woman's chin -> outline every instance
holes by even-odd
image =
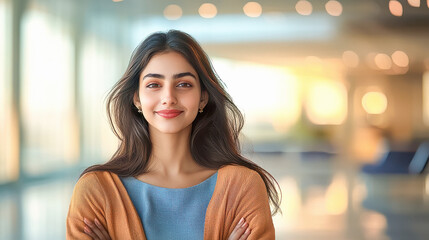
[[[190,125],[186,127],[172,126],[167,126],[153,127],[150,131],[151,133],[156,132],[162,134],[181,134],[186,133],[191,130],[191,125]]]

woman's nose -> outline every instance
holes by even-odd
[[[171,87],[169,86],[164,88],[162,99],[162,105],[173,105],[177,103],[177,99],[175,94],[175,90],[174,87]]]

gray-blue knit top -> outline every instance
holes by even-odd
[[[140,217],[147,240],[168,240],[173,239],[182,240],[202,240],[204,236],[205,217],[207,208],[214,191],[217,179],[217,172],[204,181],[191,187],[185,188],[165,188],[152,185],[141,181],[133,177],[126,177],[121,179]]]

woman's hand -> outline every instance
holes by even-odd
[[[244,218],[241,218],[239,222],[229,237],[228,240],[246,240],[250,233],[251,232],[249,228],[248,223],[245,222]]]
[[[84,217],[84,222],[86,226],[84,228],[84,232],[91,237],[92,237],[93,240],[111,240],[111,239],[106,230],[99,221],[95,218],[93,222],[85,218]]]
[[[84,228],[84,232],[88,235],[94,240],[111,240],[111,239],[106,230],[97,219],[94,219],[94,222],[91,221],[85,218],[84,217],[84,222],[86,226]],[[248,236],[249,236],[251,231],[248,226],[249,225],[245,222],[244,218],[241,218],[239,222],[229,237],[228,240],[246,240]]]

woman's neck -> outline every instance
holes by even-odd
[[[149,172],[161,174],[167,176],[186,174],[193,172],[199,166],[192,157],[190,150],[190,142],[191,126],[178,133],[170,134],[162,133],[154,129],[150,129],[150,133],[152,145],[152,151],[148,166],[148,170]]]

